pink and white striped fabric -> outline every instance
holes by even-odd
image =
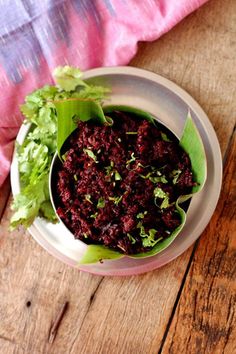
[[[144,0],[44,0],[40,1],[24,0],[0,0],[0,107],[1,111],[0,118],[0,187],[4,181],[9,171],[15,137],[23,120],[18,107],[23,101],[25,95],[47,83],[52,83],[51,73],[56,66],[67,64],[79,67],[83,70],[93,67],[123,65],[127,64],[136,53],[138,41],[152,41],[158,38],[186,16],[208,0]]]

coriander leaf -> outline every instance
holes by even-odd
[[[90,215],[90,219],[91,218],[97,219],[96,218],[98,214],[98,212],[95,213]]]
[[[46,200],[40,205],[39,214],[39,215],[54,223],[58,221],[58,218],[55,213],[51,203],[50,200]]]
[[[96,155],[89,149],[84,149],[86,148],[83,149],[84,153],[85,153],[97,163],[98,163]]]
[[[160,182],[165,184],[168,183],[167,178],[166,180],[165,176],[161,176],[155,177],[150,176],[149,179],[151,182],[156,183]]]
[[[88,85],[81,79],[82,77],[82,73],[80,69],[74,67],[66,66],[62,67],[60,66],[56,68],[55,68],[53,72],[53,76],[57,84],[62,90],[69,91],[73,91],[78,86],[85,87]]]
[[[123,196],[119,196],[121,197],[108,197],[109,200],[113,201],[115,205],[118,205],[120,201],[121,201]]]
[[[105,206],[105,199],[101,197],[98,199],[97,208],[104,208]]]
[[[156,203],[156,198],[158,198],[163,199],[163,200],[160,206],[161,209],[169,207],[169,198],[168,194],[164,192],[161,188],[157,187],[154,189],[155,203],[158,206]]]
[[[136,243],[136,239],[129,233],[127,233],[127,235],[129,239],[131,242],[131,244],[135,244]]]
[[[122,178],[118,171],[115,171],[115,179],[116,181],[121,180],[122,180]]]
[[[85,196],[86,202],[87,200],[90,204],[94,204],[93,203],[91,200],[91,195],[87,194]]]
[[[173,181],[173,184],[179,183],[178,182],[179,177],[182,172],[182,171],[178,169],[179,170],[173,170],[171,174],[171,175],[173,178],[172,183]]]
[[[142,245],[145,247],[154,247],[157,243],[163,239],[163,237],[161,237],[156,240],[155,240],[150,237],[146,237],[148,238],[144,238],[142,241]],[[148,231],[154,230],[155,229],[152,229]]]
[[[26,227],[30,226],[35,218],[35,217],[39,215],[40,208],[47,198],[47,196],[45,193],[45,189],[48,188],[48,175],[45,173],[38,177],[30,184],[23,188],[21,193],[15,196],[14,200],[11,207],[15,212],[11,219],[11,230],[18,226],[20,224]],[[46,205],[44,205],[42,211],[45,216],[46,213]],[[53,215],[52,219],[55,220],[55,214],[50,212],[50,215]]]
[[[161,188],[157,187],[154,189],[154,196],[162,199],[167,197],[168,196],[167,193],[164,192]]]
[[[134,153],[135,152],[131,153],[131,159],[126,162],[126,166],[130,164],[136,160],[136,156],[135,158]]]
[[[144,247],[152,247],[164,237],[161,237],[156,240],[155,237],[158,231],[155,229],[149,229],[147,234],[144,227],[142,224],[142,222],[140,222],[137,224],[137,228],[140,228],[140,237],[142,237],[142,243]]]
[[[144,211],[142,214],[141,212],[137,214],[136,218],[139,219],[143,219],[147,213],[147,211]]]
[[[171,141],[167,136],[165,133],[161,132],[161,136],[162,140],[167,142],[171,142]]]

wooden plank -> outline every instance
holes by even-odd
[[[223,188],[220,201],[215,214],[209,226],[204,233],[199,244],[184,287],[183,292],[168,334],[162,353],[206,353],[213,354],[236,353],[236,285],[235,281],[236,277],[236,184],[235,176],[236,166],[236,135],[234,132],[234,137],[229,150],[225,167]]]
[[[45,353],[47,349],[51,347],[49,340],[52,327],[64,303],[69,302],[67,311],[62,319],[54,341],[61,335],[61,330],[68,329],[71,337],[71,341],[73,341],[73,328],[69,326],[80,327],[82,323],[90,305],[90,298],[95,292],[103,278],[80,272],[67,266],[55,259],[42,249],[32,238],[27,232],[22,229],[9,233],[8,231],[10,214],[9,202],[3,218],[0,233],[0,346],[1,349],[3,344],[6,349],[4,353],[11,353],[12,347],[17,352],[21,350],[25,353]]]
[[[153,71],[175,82],[188,92],[198,101],[209,117],[216,131],[223,152],[227,146],[229,137],[233,128],[236,108],[235,91],[236,84],[235,67],[235,58],[236,44],[235,40],[236,22],[236,4],[235,0],[227,0],[227,6],[224,0],[217,0],[209,2],[189,16],[172,30],[153,43],[141,43],[139,55],[135,57],[131,64],[135,66]]]
[[[0,348],[4,348],[4,353],[74,353],[96,353],[157,353],[159,349],[189,261],[192,248],[170,264],[161,269],[138,277],[122,278],[104,278],[82,273],[68,267],[54,259],[38,246],[28,233],[21,230],[9,234],[8,229],[10,214],[9,204],[5,211],[0,232]],[[235,106],[233,95],[235,85],[233,79],[228,80],[235,67],[234,63],[235,43],[232,25],[235,1],[229,1],[226,7],[224,0],[216,0],[207,4],[188,18],[157,42],[142,45],[140,51],[132,64],[154,71],[171,79],[185,88],[202,104],[217,131],[224,155],[233,127],[233,119],[232,112]],[[51,330],[62,308],[68,300],[68,308],[62,318],[55,337],[50,345],[49,341]],[[221,15],[224,7],[224,16]],[[227,36],[222,35],[227,32]]]
[[[84,273],[66,266],[49,255],[22,229],[9,234],[7,230],[11,213],[8,206],[3,217],[0,235],[0,248],[0,348],[3,344],[7,354],[12,350],[33,353],[97,353],[101,349],[103,353],[115,351],[122,352],[122,347],[134,349],[139,347],[144,351],[150,340],[156,337],[160,340],[172,307],[183,274],[190,255],[191,249],[167,266],[141,276],[125,278],[105,278]],[[55,337],[50,344],[50,336],[52,327],[66,302],[68,302],[68,308],[61,321]],[[122,336],[122,342],[118,345],[113,343],[119,341]],[[157,326],[161,328],[160,335],[156,330]],[[139,323],[137,327],[132,324],[136,322]],[[137,339],[132,343],[133,336]],[[170,293],[170,284],[173,289]],[[152,321],[155,325],[151,326]]]

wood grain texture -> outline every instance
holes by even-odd
[[[210,119],[216,131],[223,153],[228,143],[228,139],[232,131],[235,122],[236,102],[235,96],[236,78],[235,72],[236,60],[236,0],[215,0],[209,2],[185,19],[172,30],[153,43],[141,43],[140,47],[140,51],[131,64],[138,67],[151,70],[173,81],[179,85],[194,97],[206,112]]]
[[[128,347],[131,353],[143,353],[153,340],[160,342],[172,309],[178,289],[190,255],[191,249],[166,267],[141,276],[125,278],[105,278],[80,272],[75,269],[71,269],[47,254],[23,229],[9,234],[7,230],[11,213],[8,206],[2,221],[2,231],[0,235],[0,300],[0,348],[4,345],[6,349],[6,354],[21,351],[25,353],[89,353],[127,353]],[[48,338],[53,324],[63,305],[68,300],[68,308],[62,319],[53,343],[49,343]]]
[[[199,243],[183,290],[182,295],[167,337],[162,353],[196,353],[223,354],[236,352],[236,264],[236,181],[235,177],[236,165],[236,134],[234,133],[233,139],[228,152],[225,167],[223,188],[220,201],[215,214],[209,226],[204,233]]]
[[[68,267],[47,254],[23,229],[9,234],[8,227],[11,214],[9,201],[4,213],[0,229],[0,353],[7,354],[15,353],[46,354],[86,354],[109,353],[116,354],[157,353],[161,348],[163,336],[168,330],[169,319],[179,298],[178,312],[185,321],[188,317],[190,326],[192,314],[186,288],[182,288],[182,282],[191,261],[192,247],[176,260],[161,269],[141,276],[126,278],[106,278],[90,275]],[[235,19],[236,1],[215,0],[208,3],[183,21],[171,31],[156,42],[140,45],[140,50],[131,65],[148,69],[158,73],[174,81],[188,91],[202,106],[207,113],[217,132],[223,156],[228,145],[235,121],[234,115],[236,102],[234,97],[235,83],[235,61],[236,43],[235,39],[236,23]],[[218,220],[218,224],[213,220],[202,239],[200,245],[207,239],[214,238],[215,256],[206,247],[204,260],[207,281],[213,282],[212,293],[216,289],[223,289],[233,286],[229,269],[224,267],[224,272],[217,268],[220,253],[223,261],[223,252],[228,236],[224,236],[225,241],[215,237],[216,233],[224,234],[224,219],[230,212],[230,205],[226,203],[224,212]],[[217,326],[210,319],[214,303],[209,305],[207,294],[200,292],[196,299],[196,316],[205,309],[202,328],[207,332],[210,325]],[[194,264],[187,276],[187,285],[198,280],[198,285],[204,286],[205,279],[200,271],[202,259],[198,252]],[[175,316],[163,350],[179,354],[176,336],[182,335],[180,329],[174,337],[173,326],[176,321],[176,332],[180,325]],[[68,308],[62,317],[55,338],[49,343],[50,332],[63,306],[68,301]],[[204,353],[204,348],[211,350],[215,344],[205,339],[198,324],[198,330],[202,339],[199,354]],[[232,351],[232,332],[229,336],[226,345],[225,353]],[[223,297],[221,291],[217,290],[213,300]],[[221,329],[225,328],[221,322],[220,312],[216,312]],[[182,341],[181,351],[186,352],[187,344]],[[229,306],[229,321],[233,316]],[[217,332],[220,337],[223,342],[223,332]],[[184,313],[185,301],[188,311]],[[196,289],[189,286],[188,290]],[[199,269],[198,274],[193,271]],[[229,300],[226,293],[225,300]],[[217,274],[223,275],[217,278]]]

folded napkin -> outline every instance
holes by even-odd
[[[1,90],[0,101],[0,187],[4,181],[9,171],[15,138],[23,119],[18,107],[23,101],[25,95],[47,83],[52,83],[51,73],[56,66],[67,64],[80,67],[82,70],[94,67],[124,65],[136,54],[138,41],[153,41],[169,30],[184,17],[208,0],[95,0],[44,0],[40,1],[24,0],[5,0],[0,3],[0,86]]]

